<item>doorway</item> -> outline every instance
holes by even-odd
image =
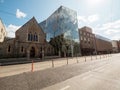
[[[34,58],[35,56],[35,48],[33,47],[31,47],[30,52],[30,57]]]

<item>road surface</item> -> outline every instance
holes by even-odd
[[[58,67],[44,69],[42,70],[38,70],[34,72],[26,72],[18,74],[2,77],[0,77],[0,90],[120,90],[119,86],[120,70],[119,71],[120,65],[120,54],[114,54],[116,55],[112,55],[112,57],[95,59],[91,61],[90,57],[89,56],[86,63],[83,58],[83,61],[85,62],[80,62],[81,59],[79,59],[79,63],[76,63],[76,58],[75,60],[73,59],[71,60],[72,62],[75,61],[74,64],[72,64],[66,65],[67,64],[60,66],[58,64]],[[24,66],[23,68],[25,67],[24,64],[21,66],[20,64],[20,71],[22,66]],[[57,64],[60,62],[58,61],[54,62]],[[15,65],[13,69],[14,73],[15,71]],[[18,70],[19,73],[18,67],[16,67],[16,71]],[[9,71],[9,69],[8,67],[5,71],[8,69],[8,70],[7,74]],[[12,66],[10,66],[11,68],[12,68]],[[3,68],[2,70],[4,71]],[[39,63],[38,65],[40,65]]]
[[[87,72],[80,75],[74,77],[62,82],[51,86],[43,89],[41,90],[120,90],[120,55],[116,55],[116,57],[114,57],[108,62],[104,65],[98,68],[92,69]]]

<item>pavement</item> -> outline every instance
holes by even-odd
[[[19,74],[11,75],[3,77],[0,77],[0,90],[43,90],[41,89],[46,90],[81,90],[119,90],[115,88],[116,89],[96,89],[99,85],[101,86],[102,85],[106,86],[107,83],[107,87],[111,85],[111,86],[115,87],[114,84],[119,88],[119,85],[118,85],[116,80],[119,78],[119,72],[118,72],[120,67],[119,62],[120,54],[115,54],[117,55],[112,55],[112,57],[105,58],[94,60],[94,58],[91,62],[91,60],[88,56],[87,62],[80,62],[78,63],[74,62],[74,64],[69,63],[68,65],[64,65],[52,68],[49,68],[41,70],[37,70],[33,72],[24,72]],[[103,70],[106,74],[98,73],[99,71],[103,72]],[[110,75],[114,76],[115,77],[110,77]],[[99,80],[95,80],[98,78],[99,78]],[[101,78],[98,77],[101,75]],[[16,69],[16,71],[20,71],[18,70]],[[112,79],[113,80],[115,81],[112,82]],[[75,60],[73,59],[72,59],[73,61]],[[108,77],[108,79],[105,78]],[[92,89],[90,87],[94,87],[92,88]],[[7,69],[9,69],[8,67]],[[114,74],[115,72],[115,76]],[[90,89],[88,89],[89,87]],[[24,67],[23,68],[24,70]],[[111,80],[111,83],[110,81]]]
[[[105,57],[109,55],[100,55],[102,56],[97,56],[97,59],[96,58],[96,56],[92,56],[91,58],[91,56],[87,56],[86,58],[86,56],[82,57],[66,58],[64,58],[52,59],[47,61],[39,62],[34,62],[32,67],[32,63],[23,64],[13,65],[4,66],[0,66],[0,77],[12,76],[13,75],[20,74],[26,72],[30,72],[33,66],[33,71],[43,70],[54,67],[60,67],[68,64],[68,65],[74,64],[77,63],[84,63],[85,61],[87,62],[93,60],[93,61],[95,60],[106,59],[108,59]],[[67,62],[68,59],[68,63]]]

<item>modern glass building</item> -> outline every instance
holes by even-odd
[[[79,40],[78,25],[77,16],[77,12],[66,7],[62,6],[60,7],[49,17],[44,21],[39,24],[42,28],[45,33],[46,33],[46,37],[47,41],[49,41],[52,45],[54,41],[54,45],[53,45],[56,49],[56,51],[58,51],[65,56],[67,55],[68,56],[80,55],[80,49]]]

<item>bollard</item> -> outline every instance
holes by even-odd
[[[78,60],[77,56],[76,59],[78,64],[79,63]]]
[[[68,64],[68,56],[67,58],[67,66]]]
[[[34,63],[32,59],[31,70],[32,73],[34,69]]]
[[[96,54],[96,58],[97,60],[97,56]]]
[[[54,60],[52,58],[52,66],[54,69]]]
[[[86,55],[85,57],[85,63],[86,61]]]
[[[101,60],[101,56],[100,54],[100,58]]]
[[[91,62],[92,60],[92,54],[91,56]]]

